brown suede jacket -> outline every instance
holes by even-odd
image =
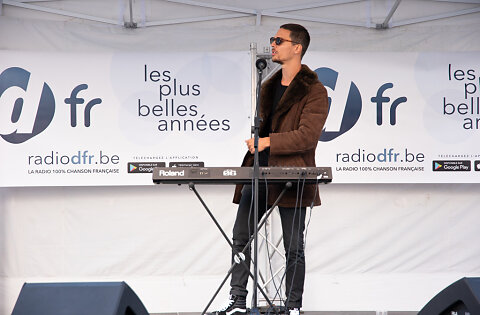
[[[276,73],[266,82],[262,86],[260,100],[260,114],[262,121],[260,128],[260,137],[270,137],[270,147],[269,166],[281,166],[298,167],[315,166],[315,151],[325,122],[328,114],[328,101],[326,89],[318,79],[316,73],[310,70],[306,65],[302,65],[301,69],[292,81],[277,105],[275,112],[272,118],[272,133],[268,134],[265,124],[272,108],[275,91],[275,81],[281,79],[281,70]],[[315,184],[304,185],[302,200],[302,206],[316,205],[321,205],[318,190]],[[297,187],[295,185],[287,191],[278,205],[285,207],[291,207],[300,206],[300,195],[297,203]],[[272,205],[285,185],[268,185],[268,204]],[[253,166],[254,155],[248,151],[243,160],[242,166]],[[239,203],[243,185],[236,185],[233,203]],[[302,186],[300,182],[300,192]]]

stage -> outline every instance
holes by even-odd
[[[301,311],[301,314],[306,315],[416,315],[418,312],[406,311],[350,311],[304,311],[306,312]],[[202,312],[179,312],[177,313],[153,313],[150,315],[200,315]]]

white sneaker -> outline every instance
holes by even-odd
[[[298,308],[290,308],[289,311],[289,315],[300,315],[300,309]]]

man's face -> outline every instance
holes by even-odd
[[[298,43],[291,42],[290,31],[285,29],[280,28],[276,33],[275,38],[279,38],[283,40],[279,45],[274,40],[271,44],[272,50],[272,61],[281,64],[283,64],[293,58],[298,50],[299,46],[301,50],[301,45],[297,44]]]

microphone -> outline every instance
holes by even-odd
[[[261,71],[262,70],[263,70],[267,67],[267,63],[265,59],[261,58],[259,59],[257,59],[256,64],[256,68]]]

